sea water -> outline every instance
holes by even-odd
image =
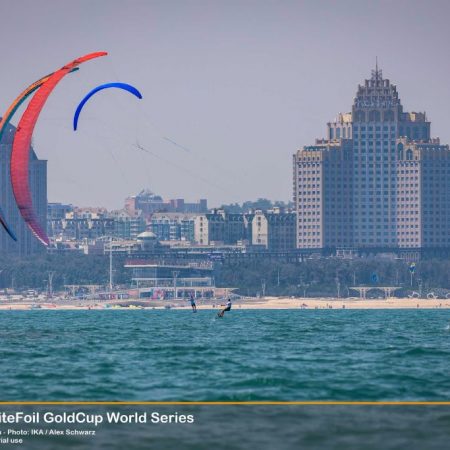
[[[195,314],[186,310],[87,310],[73,311],[43,310],[0,312],[0,400],[58,401],[108,400],[142,401],[193,400],[219,401],[278,400],[374,400],[450,400],[450,310],[232,310],[219,320],[215,311],[202,310]],[[27,440],[29,450],[92,449],[129,449],[244,450],[255,448],[267,450],[322,449],[445,449],[450,439],[450,406],[304,406],[271,405],[255,406],[225,405],[57,406],[2,406],[2,411],[13,412],[65,414],[75,411],[105,416],[112,411],[128,414],[188,415],[195,418],[194,423],[182,425],[115,424],[81,427],[83,432],[96,434],[89,437],[69,434],[52,438],[36,435]]]
[[[450,310],[245,310],[233,309],[220,320],[212,310],[200,310],[195,314],[186,310],[94,310],[64,311],[56,310],[0,311],[1,400],[147,400],[162,401],[173,400],[238,401],[261,400],[289,401],[294,400],[326,400],[373,401],[420,400],[441,401],[450,400]]]

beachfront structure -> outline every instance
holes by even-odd
[[[244,214],[238,213],[227,213],[223,210],[214,210],[210,213],[197,215],[194,220],[194,242],[199,245],[209,245],[218,244],[233,245],[246,239],[246,223],[244,219]]]
[[[117,211],[114,211],[108,215],[113,219],[114,229],[113,236],[122,239],[126,239],[130,240],[135,239],[142,233],[146,230],[146,222],[143,215],[142,211],[138,210],[134,212],[130,212],[125,210],[121,210]]]
[[[141,211],[137,211],[133,213],[123,210],[109,212],[104,208],[84,208],[72,207],[72,209],[66,212],[63,217],[53,211],[52,216],[48,218],[47,227],[50,237],[59,242],[66,241],[82,241],[88,239],[97,239],[106,236],[112,236],[119,239],[128,240],[135,240],[139,234],[146,230],[146,222]]]
[[[107,211],[103,208],[75,208],[65,213],[64,217],[49,218],[47,228],[50,236],[55,241],[63,242],[64,241],[79,241],[97,239],[103,236],[112,235],[115,230],[114,220],[108,216]]]
[[[335,121],[328,123],[326,139],[318,139],[315,145],[302,147],[293,157],[293,186],[295,207],[297,212],[297,248],[305,250],[335,251],[340,248],[352,248],[356,250],[375,252],[394,251],[419,255],[424,252],[435,254],[448,252],[450,248],[450,151],[448,145],[441,145],[438,138],[430,139],[430,124],[425,113],[404,112],[395,86],[382,77],[382,72],[376,67],[371,77],[358,87],[351,112],[339,115]]]
[[[197,214],[191,213],[163,212],[165,213],[156,213],[152,214],[149,224],[149,228],[157,237],[161,241],[181,241],[194,242],[194,219]]]
[[[64,233],[63,221],[66,217],[66,215],[72,213],[74,209],[73,205],[69,205],[60,203],[51,203],[49,202],[47,206],[47,234],[50,238],[58,236],[61,237]]]
[[[279,208],[275,208],[267,211],[257,210],[251,216],[251,241],[252,245],[261,247],[268,250],[278,252],[283,252],[292,250],[296,248],[296,214],[293,212],[284,212]]]
[[[191,294],[197,297],[207,298],[214,297],[215,293],[215,288],[212,263],[206,262],[191,262],[183,264],[179,262],[169,263],[165,263],[158,261],[153,261],[137,259],[135,260],[130,260],[125,263],[125,268],[131,272],[131,276],[132,282],[138,292],[139,298],[165,299],[188,299]]]
[[[427,249],[446,248],[450,248],[450,153],[448,145],[441,145],[438,138],[428,140],[424,142],[411,141],[405,138],[400,138],[397,144],[397,178],[398,182],[397,193],[398,197],[397,206],[397,238],[399,246],[403,248],[417,247]]]
[[[153,193],[147,189],[142,191],[137,195],[128,197],[125,201],[125,210],[133,213],[138,210],[142,211],[143,215],[149,218],[154,212],[167,212],[190,213],[204,213],[208,211],[207,203],[207,199],[201,199],[195,203],[189,203],[182,199],[173,199],[166,201],[160,196]]]
[[[0,231],[0,252],[3,253],[19,255],[28,255],[45,250],[44,246],[35,238],[22,218],[19,212],[13,193],[10,178],[10,159],[13,140],[15,132],[15,127],[8,125],[0,144],[0,205],[7,221],[17,238],[17,242],[12,239],[2,228]],[[31,192],[33,207],[36,212],[38,220],[43,229],[46,229],[47,219],[47,161],[38,159],[35,151],[31,148],[29,164],[29,183]]]
[[[64,219],[66,215],[74,210],[74,206],[70,204],[66,204],[58,203],[53,202],[53,203],[49,202],[47,206],[47,217],[48,221],[53,220],[59,220]]]

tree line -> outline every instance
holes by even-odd
[[[30,257],[0,257],[0,288],[12,287],[18,289],[32,288],[39,289],[46,289],[50,272],[53,274],[52,281],[54,291],[62,289],[64,285],[89,284],[106,285],[109,281],[109,257],[105,255],[87,255],[75,253],[61,254],[48,254],[44,253]],[[124,268],[124,256],[114,256],[114,281],[119,284],[131,282]]]
[[[450,261],[437,259],[418,261],[413,274],[410,269],[410,264],[402,260],[388,260],[381,258],[374,258],[346,260],[333,258],[307,260],[297,264],[265,260],[254,261],[236,264],[224,264],[217,270],[216,281],[217,285],[237,288],[237,292],[242,295],[305,296],[358,296],[357,291],[351,290],[351,286],[382,286],[401,287],[397,294],[405,295],[409,292],[414,291],[422,293],[433,292],[445,292],[450,289]]]
[[[390,286],[401,287],[400,296],[412,291],[427,293],[450,290],[450,260],[437,259],[423,260],[417,263],[414,273],[411,273],[409,264],[402,260],[391,260],[380,258],[352,259],[323,258],[307,260],[299,263],[292,263],[270,260],[262,260],[217,263],[214,272],[216,286],[234,288],[240,295],[309,296],[357,296],[357,292],[351,290],[351,286]],[[108,255],[59,254],[43,254],[24,258],[0,256],[0,288],[13,287],[19,289],[37,288],[46,289],[50,272],[53,274],[53,290],[62,289],[64,285],[89,284],[107,285],[109,281],[109,259]],[[131,281],[130,273],[124,267],[126,256],[113,256],[114,279],[115,284],[130,285]]]

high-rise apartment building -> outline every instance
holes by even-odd
[[[371,78],[358,88],[351,112],[339,115],[335,121],[328,123],[326,139],[318,139],[315,145],[302,147],[294,156],[294,197],[297,213],[297,247],[303,249],[318,249],[331,250],[348,247],[378,251],[403,249],[415,251],[425,249],[435,251],[450,249],[450,151],[448,145],[441,145],[438,138],[430,139],[430,123],[424,113],[404,112],[395,86],[382,77],[382,72],[377,67],[372,73]]]
[[[11,239],[9,235],[2,229],[0,229],[0,253],[20,255],[27,255],[44,250],[43,246],[31,232],[20,215],[13,193],[10,178],[10,159],[15,128],[9,125],[0,144],[0,205],[10,226],[17,236],[17,242]],[[33,206],[42,229],[46,230],[47,216],[47,161],[38,159],[33,149],[31,149],[29,167],[29,180]]]

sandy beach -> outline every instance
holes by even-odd
[[[450,308],[450,299],[404,298],[370,299],[348,298],[298,298],[276,297],[267,297],[263,298],[246,298],[233,301],[233,309],[425,309]],[[18,302],[7,302],[0,304],[0,310],[20,310],[41,309],[64,310],[77,310],[84,309],[88,310],[109,309],[191,309],[189,301],[163,301],[130,299],[125,301],[101,301],[97,300],[72,302],[66,300],[62,302],[32,302],[28,301]],[[207,300],[197,299],[197,308],[201,310],[220,309],[225,300]]]
[[[340,299],[334,298],[306,298],[266,297],[266,298],[248,301],[243,300],[234,303],[234,308],[247,309],[418,309],[450,308],[450,299],[420,299],[400,298],[378,299],[364,299],[364,300],[353,298]],[[198,309],[210,309],[212,305],[203,305],[199,304]]]

